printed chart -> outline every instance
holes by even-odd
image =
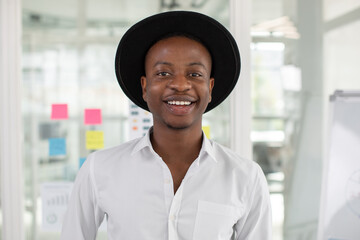
[[[42,211],[42,229],[49,231],[60,231],[62,224],[63,216],[66,210],[70,197],[71,191],[74,183],[66,182],[50,182],[42,184],[41,189]]]
[[[360,240],[360,146],[360,92],[336,92],[332,98],[330,104],[331,108],[330,127],[328,136],[330,136],[328,147],[328,156],[324,162],[321,205],[318,240]]]

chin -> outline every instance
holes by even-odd
[[[186,129],[190,127],[189,125],[179,124],[174,124],[166,123],[166,125],[169,129],[176,130],[182,130]]]

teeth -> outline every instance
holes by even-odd
[[[192,103],[189,101],[168,101],[167,103],[171,105],[189,105]]]

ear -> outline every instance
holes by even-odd
[[[211,102],[212,98],[212,90],[214,86],[215,79],[214,78],[210,78],[209,83],[209,102]]]
[[[146,103],[146,95],[147,97],[146,93],[147,94],[146,90],[147,80],[145,76],[142,76],[141,79],[142,95],[143,98]]]

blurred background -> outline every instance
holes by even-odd
[[[49,211],[44,202],[47,198],[47,206],[57,205],[57,212],[67,202],[66,193],[69,189],[84,158],[92,151],[117,145],[134,137],[132,121],[136,116],[141,115],[137,120],[146,121],[147,114],[134,109],[119,87],[114,72],[114,55],[120,38],[131,25],[143,18],[159,12],[183,9],[204,13],[216,19],[230,29],[230,0],[79,0],[75,1],[23,0],[21,4],[22,28],[22,97],[24,200],[25,208],[23,218],[26,240],[41,240],[56,239],[60,236],[59,227],[52,227],[48,224],[56,220],[56,216],[44,217],[44,211]],[[251,128],[252,159],[260,164],[268,180],[273,210],[273,240],[309,240],[316,239],[319,217],[322,170],[322,162],[326,152],[325,146],[326,142],[329,96],[337,89],[360,89],[360,70],[357,59],[360,54],[360,0],[253,0],[246,3],[251,6],[251,30],[250,59],[241,59],[251,63],[251,88],[244,90],[251,92]],[[218,107],[204,116],[204,126],[210,133],[210,138],[230,148],[231,124],[230,104],[227,100]],[[84,120],[85,109],[100,109],[101,122],[91,118]],[[90,147],[87,132],[100,133],[101,141]],[[57,188],[64,193],[61,199],[54,200],[50,192]],[[104,226],[100,231],[97,239],[107,239]],[[146,130],[146,124],[139,127]]]

